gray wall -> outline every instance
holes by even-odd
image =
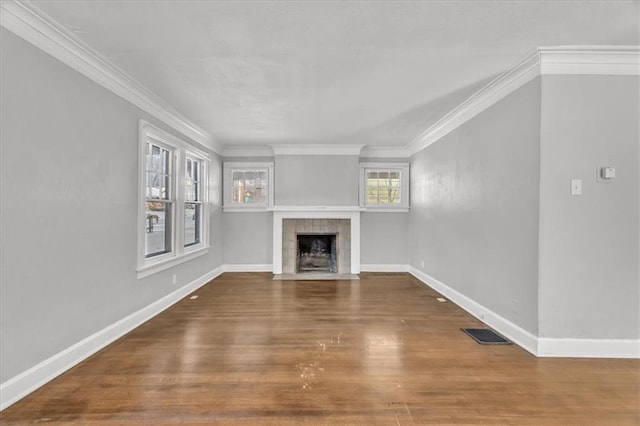
[[[363,212],[361,215],[361,264],[383,265],[387,264],[392,265],[404,265],[408,264],[408,243],[409,213],[399,213]]]
[[[136,277],[137,215],[138,119],[142,118],[164,127],[145,113],[3,28],[0,35],[1,168],[0,311],[0,382],[4,382],[23,371],[170,293],[222,264],[221,191],[221,166],[217,156],[212,163],[211,250],[207,255],[141,280]],[[177,274],[177,285],[172,285],[172,274]]]
[[[273,235],[272,231],[273,225],[273,213],[269,212],[223,212],[224,232],[224,264],[272,264],[273,259],[272,254]]]
[[[290,205],[305,206],[358,206],[359,168],[359,156],[319,155],[280,155],[275,157],[275,205],[286,206]]]
[[[494,105],[414,156],[411,162],[411,203],[409,238],[409,254],[410,264],[532,333],[536,333],[538,326],[538,307],[537,303],[539,176],[540,79],[536,79]]]
[[[540,336],[545,337],[599,338],[640,338],[638,251],[639,183],[638,167],[640,78],[631,76],[544,76],[542,84],[540,243]],[[597,182],[596,173],[597,166],[616,166],[616,179],[608,183]],[[570,196],[570,179],[583,179],[583,196]]]

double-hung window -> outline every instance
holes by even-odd
[[[202,239],[202,212],[203,208],[202,195],[202,173],[203,161],[200,159],[191,155],[187,155],[185,173],[185,192],[184,215],[184,224],[185,234],[184,243],[185,247],[190,247],[199,244]]]
[[[208,183],[208,154],[142,120],[141,119],[139,136],[140,142],[140,199],[138,221],[138,277],[143,277],[191,259],[208,251],[208,227],[207,203]]]
[[[144,253],[146,258],[151,258],[173,252],[174,238],[173,218],[175,206],[174,182],[174,149],[156,140],[150,139],[145,146],[145,198],[144,202],[145,212],[144,220],[145,230],[145,242]]]
[[[240,211],[263,210],[273,205],[273,163],[269,162],[253,162],[249,163],[237,162],[224,162],[224,172],[224,207],[225,211]]]
[[[409,165],[406,163],[361,163],[360,168],[360,205],[370,211],[407,211],[409,207]]]

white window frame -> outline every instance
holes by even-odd
[[[139,279],[143,278],[205,254],[209,251],[209,205],[208,201],[209,185],[209,166],[210,158],[209,154],[179,139],[144,120],[139,120],[138,200],[138,222],[137,275]],[[146,227],[146,215],[145,211],[146,193],[146,158],[147,142],[167,148],[172,152],[172,172],[170,192],[172,196],[173,207],[172,222],[171,251],[166,253],[150,257],[145,257]],[[185,178],[186,161],[187,157],[199,159],[202,165],[200,180],[201,184],[200,192],[202,200],[201,242],[188,246],[184,246],[185,235],[184,214],[186,199]]]
[[[273,206],[274,202],[274,162],[224,162],[223,167],[223,210],[226,212],[240,212],[265,211]],[[232,177],[234,171],[263,171],[267,172],[267,200],[263,203],[233,203],[233,181]]]
[[[409,191],[409,163],[377,163],[372,162],[368,163],[360,163],[359,205],[367,211],[378,212],[408,212],[410,208]],[[369,203],[367,200],[367,181],[366,177],[368,172],[398,172],[400,175],[400,203],[396,204],[389,204]]]

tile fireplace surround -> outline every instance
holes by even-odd
[[[288,275],[295,274],[295,245],[296,233],[338,233],[338,273],[356,275],[360,273],[360,214],[361,208],[357,206],[282,206],[273,208],[273,275]]]

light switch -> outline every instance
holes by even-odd
[[[572,179],[571,182],[571,195],[582,195],[582,180],[580,179]]]

